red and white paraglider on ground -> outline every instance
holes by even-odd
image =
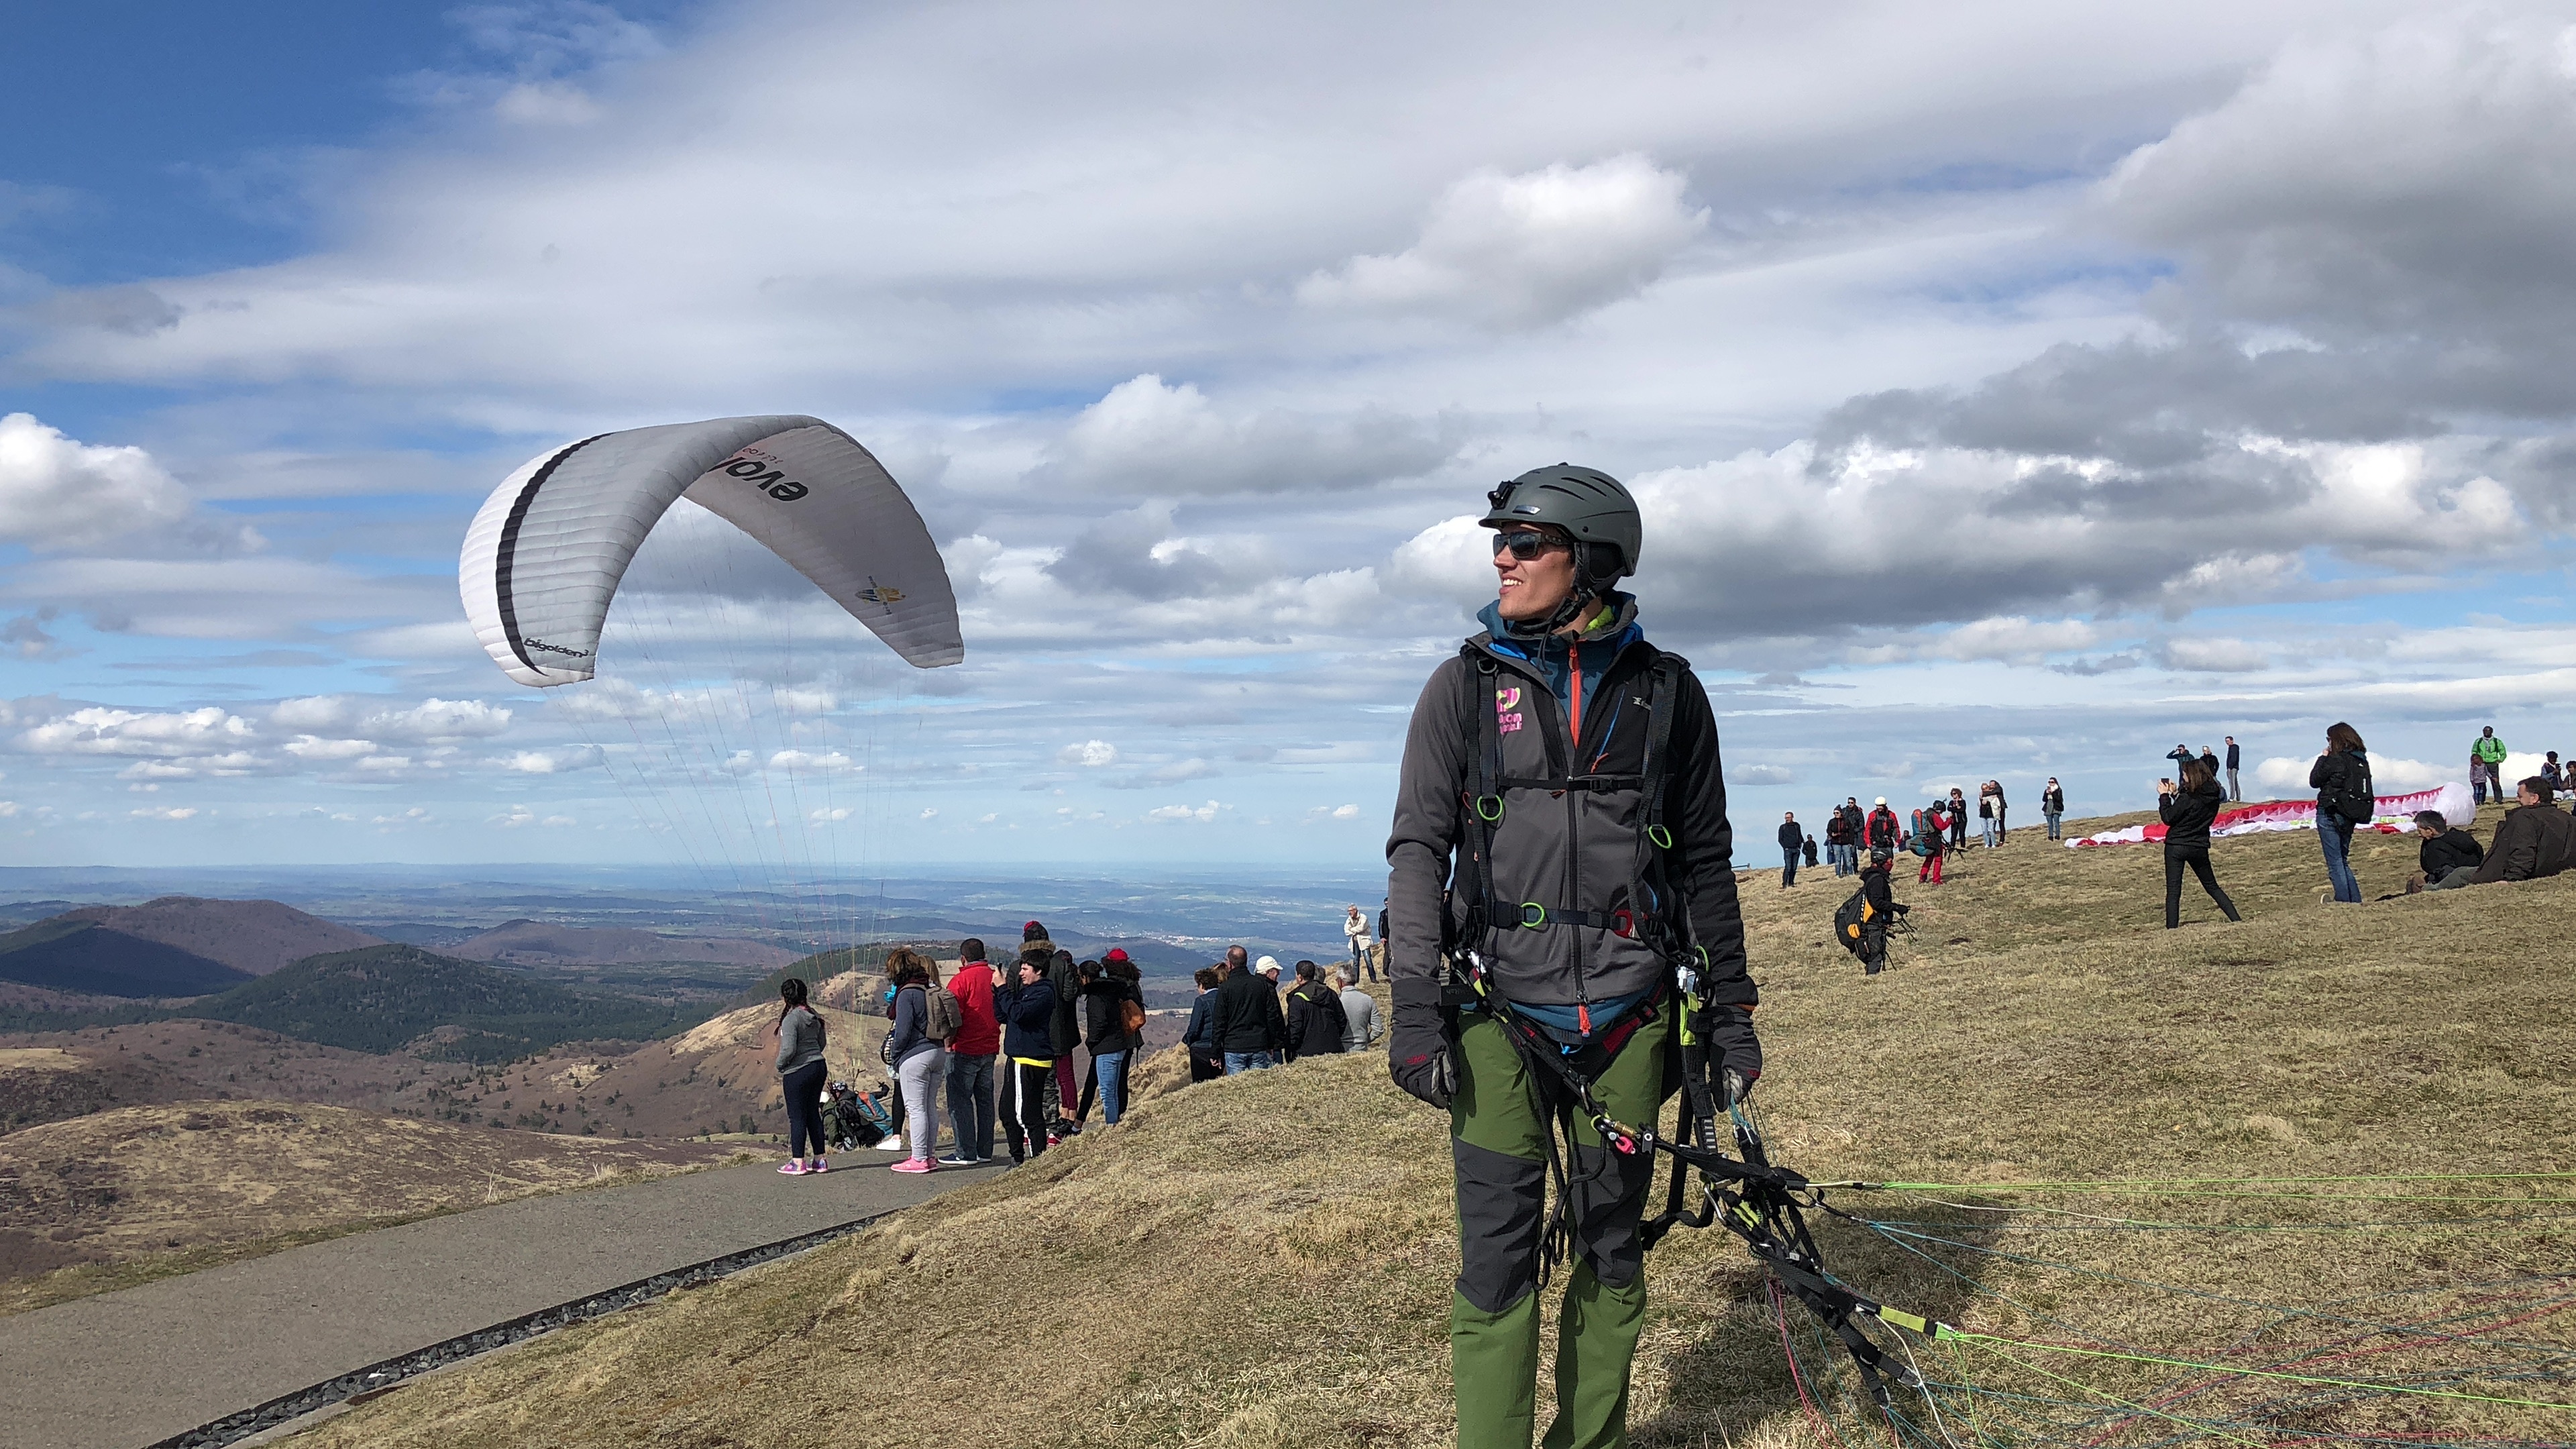
[[[2431,790],[2375,797],[2373,819],[2366,828],[2385,833],[2400,833],[2414,829],[2413,815],[2430,809],[2441,813],[2452,827],[2465,828],[2476,818],[2476,804],[2470,787],[2453,781]],[[2315,828],[2316,805],[2313,800],[2261,802],[2218,813],[2211,826],[2212,836],[2222,836]],[[2158,821],[2064,841],[2071,848],[2163,841],[2167,827]]]

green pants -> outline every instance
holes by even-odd
[[[1459,1449],[1527,1449],[1533,1440],[1541,1304],[1536,1288],[1546,1183],[1545,1144],[1561,1089],[1545,1080],[1543,1100],[1503,1027],[1482,1011],[1461,1018],[1458,1089],[1451,1111],[1462,1263],[1450,1313]],[[1546,1449],[1614,1449],[1625,1445],[1629,1376],[1646,1302],[1640,1223],[1655,1168],[1651,1156],[1613,1153],[1579,1117],[1574,1127],[1566,1211],[1573,1238],[1565,1267],[1556,1368],[1556,1416],[1543,1438]],[[1632,1125],[1651,1123],[1660,1111],[1674,1035],[1670,1005],[1634,1033],[1594,1084],[1594,1095],[1613,1116]]]

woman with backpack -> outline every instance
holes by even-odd
[[[2312,765],[2308,784],[2317,789],[2316,824],[2335,902],[2359,904],[2363,897],[2348,860],[2350,838],[2356,825],[2370,820],[2376,809],[2369,762],[2362,739],[2350,724],[2338,721],[2326,730],[2327,748]]]
[[[891,1010],[893,1025],[885,1050],[886,1061],[894,1068],[904,1106],[910,1146],[909,1156],[891,1165],[891,1171],[926,1174],[937,1169],[933,1159],[939,1125],[937,1089],[945,1077],[945,1046],[931,1034],[929,992],[937,988],[936,971],[928,960],[909,948],[898,948],[888,954],[888,966],[896,988]]]
[[[2225,791],[2217,782],[2214,769],[2204,760],[2196,757],[2182,762],[2176,787],[2160,791],[2159,814],[2167,828],[2164,844],[2165,874],[2165,928],[2178,928],[2182,873],[2187,866],[2230,922],[2242,920],[2231,900],[2215,881],[2209,859],[2212,822],[2225,803]]]
[[[825,1058],[826,1024],[809,1004],[807,982],[790,976],[780,983],[782,1010],[776,1026],[779,1041],[776,1062],[789,1123],[790,1159],[778,1169],[784,1175],[828,1172],[820,1099],[827,1072]]]
[[[1944,814],[1942,803],[1937,799],[1929,809],[1917,812],[1911,848],[1921,860],[1917,884],[1939,885],[1942,881],[1946,831],[1953,821]]]

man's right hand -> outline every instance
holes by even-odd
[[[1426,982],[1428,999],[1408,999],[1417,995],[1410,982],[1396,992],[1388,1038],[1391,1077],[1401,1089],[1432,1107],[1447,1110],[1456,1094],[1458,1078],[1452,1044],[1437,997],[1437,987]]]

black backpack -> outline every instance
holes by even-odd
[[[2356,825],[2368,824],[2376,815],[2376,802],[2372,779],[2366,757],[2347,756],[2341,783],[2320,800],[2320,809],[2331,809],[2346,820]]]
[[[1854,891],[1834,913],[1833,920],[1835,939],[1853,954],[1858,956],[1862,951],[1863,925],[1867,916],[1866,890]]]

